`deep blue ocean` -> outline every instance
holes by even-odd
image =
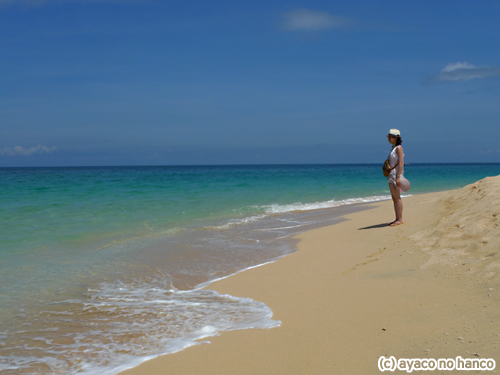
[[[0,374],[114,374],[157,355],[174,352],[195,344],[201,339],[226,330],[275,327],[281,323],[272,319],[272,311],[261,302],[217,293],[203,286],[248,268],[271,262],[296,250],[292,236],[310,228],[333,224],[340,219],[337,207],[390,199],[388,185],[379,165],[310,165],[47,168],[2,168],[0,174]],[[500,164],[413,164],[405,166],[405,174],[413,186],[406,195],[457,189],[483,178],[500,174]]]

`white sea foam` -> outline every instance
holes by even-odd
[[[263,206],[267,214],[273,214],[290,212],[303,211],[307,211],[321,209],[331,208],[348,205],[360,203],[367,203],[374,202],[391,199],[391,197],[386,195],[380,196],[372,196],[361,198],[353,198],[341,200],[331,200],[319,202],[307,203],[299,203],[301,202],[285,205],[280,205],[276,204],[265,206]]]
[[[211,280],[199,284],[193,289],[202,289],[206,287],[214,282],[222,280],[230,277],[242,272],[255,268],[260,267],[267,264],[273,263],[278,259],[263,263],[248,267],[238,271],[226,276],[221,277]],[[190,291],[185,291],[188,292]]]
[[[31,317],[30,331],[36,333],[28,347],[23,340],[17,342],[12,338],[9,343],[10,348],[15,350],[16,355],[5,355],[0,363],[0,370],[25,369],[41,360],[50,367],[50,374],[70,374],[81,372],[96,374],[105,374],[116,373],[159,355],[180,351],[190,346],[200,344],[198,340],[217,335],[223,331],[253,328],[270,328],[279,326],[280,322],[272,319],[272,312],[265,304],[251,299],[223,295],[211,290],[195,290],[179,292],[142,282],[128,283],[102,283],[98,288],[91,290],[84,301],[71,300],[61,301],[55,307],[47,306],[36,316]],[[67,361],[59,358],[73,358],[73,365],[69,367]],[[58,333],[53,332],[54,327],[60,328]],[[64,343],[60,342],[60,337],[64,337]],[[37,356],[31,355],[36,350]]]
[[[238,225],[247,224],[254,222],[266,217],[268,215],[262,214],[260,215],[254,215],[242,218],[229,220],[227,223],[221,225],[213,226],[208,226],[204,227],[204,229],[211,230],[226,230]]]
[[[207,226],[203,229],[212,230],[225,230],[240,225],[248,224],[262,219],[272,215],[293,212],[318,210],[319,209],[325,209],[348,205],[381,201],[391,199],[391,196],[387,195],[382,195],[380,196],[373,196],[357,198],[352,198],[341,200],[332,200],[308,203],[303,203],[299,202],[285,205],[274,204],[270,205],[256,206],[251,207],[255,211],[264,211],[264,214],[252,215],[247,217],[229,220],[227,223],[215,226]]]

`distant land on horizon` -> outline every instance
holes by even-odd
[[[148,152],[144,150],[137,150],[127,153],[117,149],[113,152],[99,153],[90,153],[86,155],[77,154],[69,150],[57,149],[49,153],[41,153],[30,155],[0,155],[0,167],[33,167],[82,166],[109,166],[212,165],[227,165],[314,164],[374,164],[383,163],[390,150],[390,144],[380,143],[369,145],[323,145],[288,147],[263,147],[257,148],[192,146],[164,147],[162,151]],[[425,163],[500,163],[500,150],[480,146],[476,143],[462,144],[458,145],[451,143],[420,143],[404,142],[405,162],[410,164]]]

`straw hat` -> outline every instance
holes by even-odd
[[[390,130],[387,136],[390,136],[401,137],[400,131],[397,129],[390,129]]]

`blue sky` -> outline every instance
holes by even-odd
[[[402,132],[407,162],[500,162],[500,1],[490,1],[304,1],[240,1],[0,0],[0,166],[134,165],[278,163],[381,163],[390,149],[385,136],[390,128],[399,128]]]

